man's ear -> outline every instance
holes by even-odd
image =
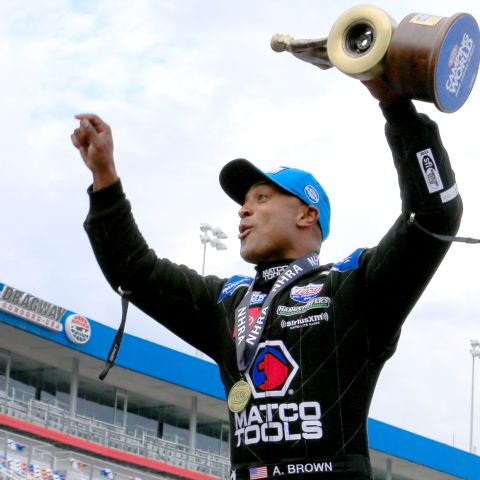
[[[302,228],[309,227],[313,225],[317,224],[319,216],[318,209],[310,205],[302,205],[302,207],[297,220],[297,226]]]

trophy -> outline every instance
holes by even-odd
[[[398,25],[390,15],[378,7],[367,5],[359,5],[344,12],[335,22],[327,38],[313,39],[295,39],[288,35],[275,34],[271,40],[271,48],[276,52],[288,51],[298,58],[322,69],[334,67],[353,78],[366,81],[382,74],[394,91],[408,98],[434,103],[440,111],[450,113],[459,109],[466,101],[474,85],[480,62],[480,34],[477,22],[469,13],[458,13],[450,17],[418,13],[408,14]]]

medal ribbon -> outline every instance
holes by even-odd
[[[292,262],[286,269],[277,279],[262,306],[260,312],[250,330],[248,328],[248,314],[254,283],[252,283],[241,302],[235,311],[236,342],[237,364],[239,371],[243,374],[250,367],[264,329],[270,305],[279,292],[303,276],[319,267],[319,258],[317,252],[311,252],[303,257]]]

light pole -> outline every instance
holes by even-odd
[[[207,223],[200,223],[200,232],[201,230],[200,239],[201,243],[204,245],[202,267],[202,277],[205,273],[205,268],[206,248],[208,243],[217,250],[226,250],[227,246],[220,240],[226,239],[227,235],[219,227],[212,227]]]
[[[471,347],[472,347],[470,351],[472,355],[472,381],[471,400],[471,404],[470,427],[470,452],[473,453],[473,428],[474,406],[474,390],[475,384],[474,386],[475,376],[474,372],[475,370],[475,359],[476,357],[480,358],[480,340],[470,340]]]
[[[200,229],[201,233],[200,236],[200,240],[204,247],[203,251],[202,272],[203,277],[205,273],[205,268],[206,248],[208,243],[217,250],[226,250],[227,246],[220,240],[226,239],[227,235],[218,227],[213,227],[207,223],[200,223]],[[201,352],[196,349],[195,352],[195,357],[202,358]]]

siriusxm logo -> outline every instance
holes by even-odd
[[[317,325],[321,322],[325,322],[329,320],[329,316],[327,312],[323,312],[317,315],[312,315],[305,318],[301,318],[289,320],[282,319],[280,324],[282,329],[286,328],[291,329],[295,329]]]

